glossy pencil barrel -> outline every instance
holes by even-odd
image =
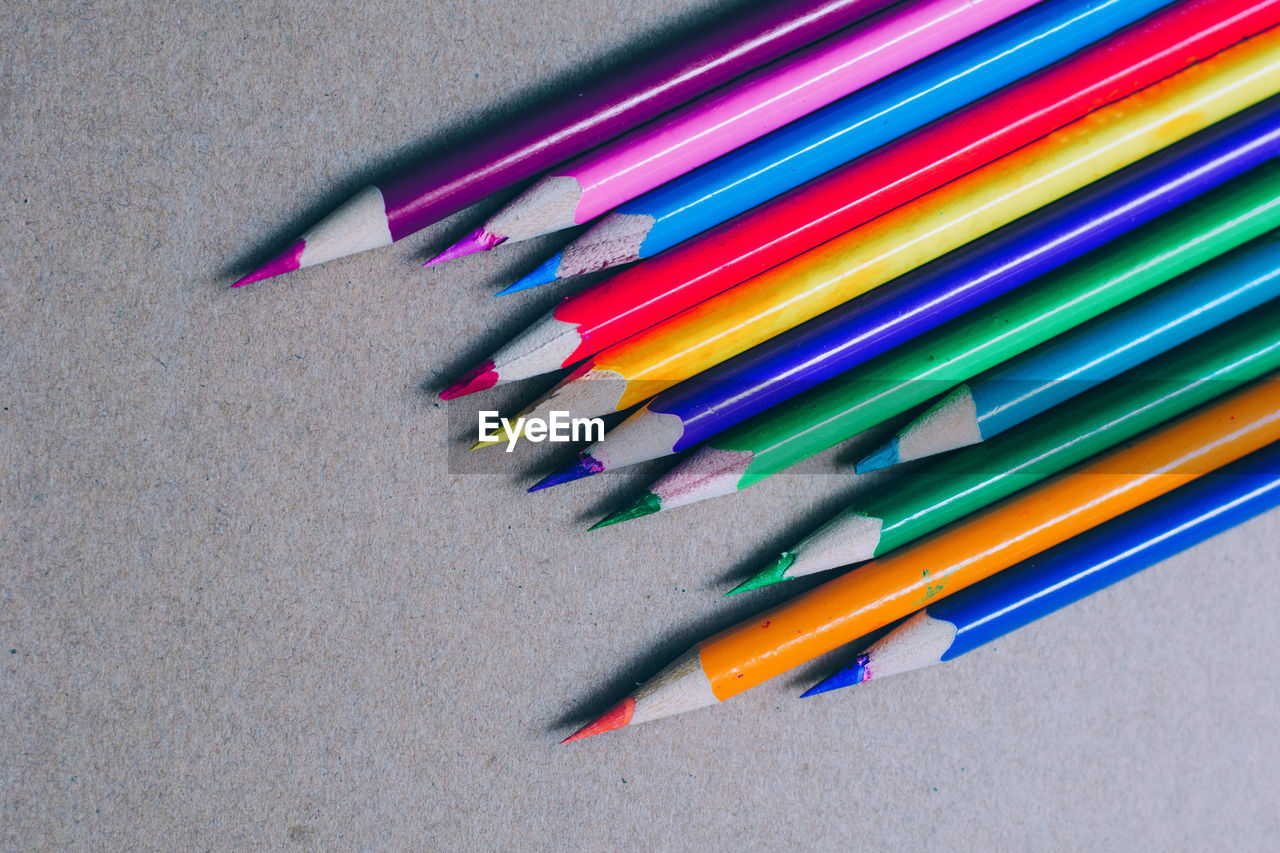
[[[674,245],[1043,68],[1169,4],[1167,0],[1104,0],[1048,0],[887,78],[622,205],[556,257],[539,283],[654,255]],[[1246,6],[1260,7],[1258,0],[1234,0],[1234,8],[1220,8],[1223,0],[1196,0],[1171,9],[1169,27],[1185,27],[1179,37],[1185,40],[1230,24]],[[1144,44],[1136,32],[1108,47],[1117,62],[1159,64],[1160,42]],[[1141,60],[1129,53],[1143,51]]]
[[[710,29],[697,38],[657,51],[648,62],[641,62],[586,89],[574,97],[508,126],[503,132],[477,144],[462,146],[448,156],[420,164],[379,185],[387,204],[387,220],[394,239],[399,239],[585,150],[594,147],[693,98],[890,5],[893,0],[802,0],[794,3],[773,2],[754,8],[730,23]]]
[[[1270,445],[1232,464],[946,598],[909,618],[845,667],[811,688],[807,696],[954,659],[1163,561],[1280,505],[1280,445]]]
[[[1280,505],[1280,445],[1271,445],[1201,481],[1197,481],[1027,562],[1003,572],[981,585],[947,598],[929,609],[935,617],[951,621],[959,627],[955,641],[941,659],[947,661],[1038,619]]]
[[[1273,298],[1280,288],[1280,240],[1274,232],[1254,246],[1250,246],[1177,287],[1165,289],[1140,305],[1126,306],[1114,317],[1102,318],[1072,333],[1070,339],[1050,344],[1007,367],[999,368],[971,385],[979,413],[978,424],[984,439],[1006,431],[1118,374],[1128,366],[1144,362]]]
[[[1280,226],[1280,164],[1273,160],[1115,242],[990,304],[984,311],[973,312],[844,374],[799,397],[711,439],[654,484],[635,504],[609,517],[604,524],[734,492],[923,402],[986,370],[1154,288]]]
[[[864,223],[1043,136],[1102,104],[1126,95],[1267,26],[1278,12],[1269,4],[1203,30],[1186,33],[1180,5],[1031,78],[799,189],[565,300],[552,313],[508,345],[459,386],[477,391],[502,379],[517,379],[569,366],[838,235]],[[1115,40],[1123,38],[1124,50],[1110,48]]]
[[[441,258],[487,249],[503,241],[526,239],[588,221],[657,186],[903,68],[1035,4],[1039,0],[918,0],[889,8],[882,13],[758,69],[619,138],[556,168],[492,217],[479,231],[447,250]]]
[[[890,557],[868,564],[703,642],[698,648],[700,664],[715,698],[721,701],[907,615],[941,597],[964,588],[1280,439],[1280,380],[1270,377],[1231,397],[999,505],[979,517],[944,530]]]
[[[1136,174],[1120,173],[973,244],[963,252],[926,266],[863,298],[836,309],[663,392],[579,456],[579,460],[545,480],[537,488],[677,452],[796,395],[891,348],[904,346],[920,332],[937,326],[1035,278],[1142,224],[1178,202],[1157,189],[1160,183],[1135,180]],[[1201,301],[1215,303],[1212,311],[1186,307],[1183,322],[1170,324],[1167,311],[1161,313],[1159,333],[1144,340],[1140,349],[1151,349],[1166,340],[1165,348],[1201,330],[1265,300],[1276,285],[1267,283],[1267,271],[1240,268],[1232,272],[1251,275],[1249,287],[1232,278],[1226,290],[1236,298],[1225,298],[1222,279],[1214,282]],[[1180,182],[1184,164],[1164,164],[1168,190],[1178,196],[1193,189]],[[1078,383],[1067,382],[1062,388],[1047,384],[1043,396],[1064,395]],[[949,424],[957,418],[929,415],[922,416],[923,425]],[[968,407],[952,405],[950,396],[939,407],[950,406],[963,416]],[[1001,389],[1021,388],[1026,384],[1002,383]],[[1158,158],[1150,158],[1142,168],[1156,167]]]
[[[1272,29],[1139,93],[1107,107],[899,209],[653,327],[591,358],[538,404],[539,410],[564,407],[581,417],[623,409],[1048,204],[1280,91],[1280,30]],[[1270,126],[1253,148],[1270,154]],[[1274,109],[1264,108],[1262,122],[1274,121]],[[1194,184],[1200,175],[1192,173],[1181,180]],[[1248,133],[1232,122],[1228,127]]]
[[[1256,148],[1252,157],[1222,161],[1220,170],[1202,168],[1211,158],[1170,149],[1106,181],[1100,182],[959,252],[771,340],[656,396],[644,410],[680,417],[684,432],[672,450],[680,451],[913,338],[1098,247],[1257,164],[1268,156],[1263,148]],[[1280,151],[1280,111],[1276,111],[1273,151]],[[1200,181],[1179,180],[1184,173],[1200,172]]]
[[[772,410],[714,438],[709,446],[726,451],[749,451],[754,461],[737,486],[743,488],[854,435],[872,425],[865,420],[866,412],[848,404],[857,390],[857,381],[880,374],[879,364],[870,363],[865,377],[860,373],[839,377],[828,385],[820,386],[785,409]],[[1255,174],[1243,175],[1240,184],[1229,187],[1229,197],[1247,210],[1259,205],[1264,213],[1258,224],[1270,227],[1275,215],[1274,198],[1280,191],[1280,175],[1270,163]],[[1105,261],[1115,260],[1122,275],[1143,275],[1146,255],[1142,242],[1159,239],[1157,235],[1144,232],[1141,242],[1119,248],[1115,256],[1107,255]],[[984,358],[976,362],[986,367],[1013,354],[1026,340],[999,338],[1000,346],[994,353],[982,346],[978,351]],[[1168,236],[1193,238],[1197,224],[1193,219],[1180,217],[1172,223],[1153,222],[1151,231],[1173,225]],[[1163,252],[1155,257],[1176,256],[1178,249],[1162,239],[1159,244]],[[965,371],[949,371],[944,381],[964,381]],[[1087,257],[1082,260],[1084,270],[1095,271]],[[964,334],[974,347],[980,347],[981,341]],[[981,318],[975,318],[975,329],[982,328]],[[1065,274],[1072,275],[1081,271],[1072,268]],[[902,411],[919,400],[894,410]],[[931,372],[927,378],[944,378]],[[963,345],[963,341],[953,338],[954,344]],[[944,327],[938,331],[945,335],[949,330]],[[1137,260],[1132,268],[1125,264]]]
[[[768,3],[680,44],[670,46],[571,97],[512,122],[501,132],[408,167],[359,192],[265,264],[235,283],[239,286],[393,242],[562,161],[609,140],[755,68],[802,47],[889,5],[892,0],[801,0],[795,3]]]
[[[849,507],[783,555],[775,565],[774,579],[789,579],[883,555],[1088,458],[1280,367],[1280,304],[1273,302],[1244,318],[1240,318],[1179,347],[1155,363],[1140,366],[991,441],[937,459],[896,488],[883,489]]]

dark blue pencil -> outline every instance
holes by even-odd
[[[1273,444],[1211,475],[1206,476],[971,587],[966,588],[913,615],[846,666],[802,695],[809,696],[953,659],[1280,505],[1280,444]]]

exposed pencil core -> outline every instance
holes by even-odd
[[[743,592],[779,583],[789,579],[786,574],[787,570],[794,564],[797,556],[795,552],[787,551],[782,554],[772,564],[726,593],[726,597]]]
[[[439,394],[440,399],[448,400],[485,390],[496,385],[499,378],[492,361],[488,360],[476,366],[462,377]]]
[[[428,267],[481,252],[490,250],[503,242],[506,238],[489,233],[484,227],[478,229],[459,241],[425,262],[423,266]]]
[[[604,465],[588,453],[582,452],[579,460],[547,476],[527,490],[531,493],[557,485],[578,480],[604,471]]]
[[[633,716],[636,702],[634,698],[628,697],[615,705],[591,722],[587,724],[560,742],[564,744],[607,732],[614,731],[627,726]]]
[[[306,244],[304,240],[298,239],[286,249],[258,269],[233,283],[231,287],[236,288],[300,269],[300,259]]]
[[[858,475],[894,466],[898,463],[898,443],[896,437],[891,439],[882,446],[855,464],[855,471]]]
[[[559,277],[558,271],[561,261],[561,254],[557,253],[529,273],[495,295],[501,296],[545,285],[556,281]]]
[[[862,683],[868,679],[867,665],[870,657],[865,653],[860,655],[847,666],[812,687],[801,695],[801,698],[805,698],[842,688]]]
[[[621,522],[660,512],[661,508],[661,498],[652,492],[645,492],[631,504],[602,519],[590,527],[590,531]]]

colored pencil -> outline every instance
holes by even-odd
[[[266,264],[236,283],[242,285],[347,255],[386,245],[658,116],[753,69],[800,48],[889,5],[892,0],[799,0],[795,2],[765,4],[682,44],[665,46],[647,59],[555,104],[512,123],[501,133],[436,158],[418,162],[355,195]]]
[[[876,642],[850,664],[804,693],[806,697],[954,659],[1171,557],[1280,505],[1280,445],[1273,444],[1221,469],[953,595],[919,612]]]
[[[1112,40],[993,97],[846,166],[813,183],[568,298],[486,362],[479,364],[440,396],[449,398],[569,366],[622,340],[1045,135],[1102,104],[1114,101],[1262,29],[1276,12],[1274,6],[1230,17],[1222,25],[1196,30],[1203,7],[1181,5]],[[1151,48],[1147,62],[1130,55],[1141,47]]]
[[[854,503],[731,592],[736,594],[880,556],[1065,469],[1280,366],[1280,304],[1273,303],[1249,316],[1232,322],[1174,350],[1164,358],[1140,366],[1055,409],[1052,414],[1028,422],[987,442],[935,460],[902,488],[887,488]]]
[[[837,102],[620,206],[557,254],[503,292],[513,292],[652,256],[701,232],[1066,57],[1167,4],[1168,0],[1088,2],[1081,0],[1048,0]],[[1206,28],[1217,28],[1234,10],[1213,9],[1221,0],[1194,0],[1148,22],[1171,16],[1183,38]],[[1103,53],[1120,52],[1126,65],[1147,63],[1159,47],[1131,34]],[[1237,0],[1237,8],[1275,4],[1243,1]]]
[[[528,239],[589,221],[630,199],[1035,4],[1039,0],[917,0],[890,9],[750,73],[741,78],[552,171],[486,221],[484,225],[427,263],[436,263],[490,249],[504,242]]]
[[[1280,439],[1280,379],[1269,377],[1222,400],[997,505],[984,514],[949,527],[897,553],[858,568],[699,643],[626,698],[567,738],[567,742],[722,702],[735,695],[910,614],[936,599],[952,594]]]
[[[877,219],[591,357],[531,407],[532,415],[544,417],[554,409],[585,418],[625,409],[758,344],[1178,141],[1280,90],[1280,27],[1266,32],[1092,114]]]
[[[1274,233],[1220,261],[1040,346],[959,386],[900,432],[889,443],[856,464],[860,473],[982,442],[1049,409],[1135,365],[1148,360],[1275,297],[1280,291],[1280,238]]]
[[[1280,226],[1280,163],[1273,160],[1072,264],[995,301],[983,311],[972,312],[828,382],[814,390],[711,439],[654,484],[633,503],[600,522],[601,526],[741,490],[934,397],[937,393],[1025,351],[1275,228]]]
[[[544,479],[533,490],[684,450],[1001,295],[1128,232],[1213,185],[1206,180],[1188,185],[1184,176],[1199,169],[1178,146],[1094,184],[859,299],[855,299],[658,394],[601,441],[581,452],[579,459]],[[1233,171],[1215,173],[1219,184],[1257,161],[1237,163]]]

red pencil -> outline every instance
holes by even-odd
[[[1134,25],[1111,38],[801,188],[753,210],[569,298],[493,356],[440,395],[447,399],[569,366],[1039,138],[1105,104],[1116,101],[1280,21],[1280,0],[1190,0]]]

